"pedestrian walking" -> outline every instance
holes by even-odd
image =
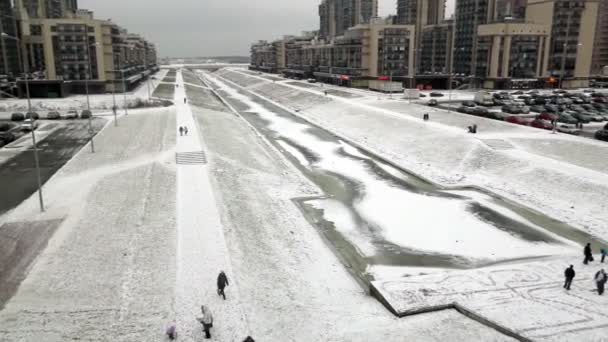
[[[184,104],[188,103],[187,102],[187,99],[185,97],[184,99]]]
[[[601,257],[601,263],[604,263],[605,259],[608,254],[608,248],[605,247],[600,249]]]
[[[604,293],[605,285],[608,280],[608,275],[606,274],[604,269],[601,269],[601,270],[597,272],[594,278],[595,281],[597,286],[598,294],[601,295]]]
[[[228,279],[224,271],[221,271],[218,276],[217,279],[218,295],[222,296],[224,300],[226,300],[225,289],[225,287],[229,285]]]
[[[247,336],[243,341],[244,342],[255,342],[255,341],[251,336]]]
[[[594,261],[593,257],[590,243],[587,243],[587,244],[584,249],[584,262],[583,262],[586,266],[591,260],[591,262]]]
[[[184,127],[180,126],[179,129],[180,136],[183,136],[184,131]]]
[[[168,327],[166,331],[166,335],[168,336],[170,340],[174,340],[177,338],[176,323],[174,322],[172,322]]]
[[[187,126],[184,126],[184,132],[185,136],[187,136],[189,131]]]
[[[573,280],[575,276],[575,270],[573,269],[573,265],[570,265],[570,267],[566,269],[564,273],[565,279],[564,288],[569,291]]]
[[[425,113],[423,116],[423,120],[426,121],[428,121],[430,117],[428,113]]]
[[[203,305],[201,307],[202,317],[196,319],[203,325],[203,330],[205,333],[205,338],[207,339],[211,338],[211,335],[210,330],[213,326],[213,316],[210,310],[207,306]]]

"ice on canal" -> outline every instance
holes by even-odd
[[[261,124],[265,134],[325,192],[326,197],[306,200],[304,204],[322,213],[322,220],[328,222],[371,264],[399,266],[435,266],[431,263],[422,264],[414,260],[435,257],[441,259],[466,261],[478,265],[518,258],[564,254],[579,248],[577,244],[535,224],[509,208],[497,203],[492,196],[472,190],[441,190],[383,162],[326,132],[290,115],[279,114],[220,81],[216,81],[220,88],[233,99],[249,107],[245,112],[245,117],[259,129]],[[437,267],[450,267],[449,262],[438,263]]]

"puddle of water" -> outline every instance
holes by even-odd
[[[465,189],[446,191],[391,166],[328,133],[260,99],[252,98],[222,84],[222,91],[230,96],[229,100],[238,102],[240,107],[249,107],[242,115],[274,143],[302,172],[319,186],[326,195],[322,198],[296,200],[306,217],[321,231],[347,265],[366,282],[372,277],[374,265],[456,268],[472,268],[511,260],[561,254],[581,247],[572,240],[580,242],[582,237],[562,233],[575,230],[538,214],[478,191]]]

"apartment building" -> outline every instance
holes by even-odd
[[[18,42],[14,39],[5,37],[0,37],[0,75],[3,91],[7,91],[8,81],[13,80],[22,72],[21,67]],[[18,37],[17,23],[12,2],[11,0],[0,0],[0,27],[1,31],[11,37]]]
[[[378,10],[378,4],[377,0],[323,0],[319,6],[319,16],[320,20],[319,37],[322,39],[330,39],[344,34],[348,28],[361,24],[369,23],[371,19],[377,16]]]
[[[422,29],[421,38],[419,66],[417,72],[417,76],[428,79],[433,77],[440,78],[446,78],[449,73],[452,62],[453,40],[453,36],[454,20],[446,20],[439,24],[427,25]]]
[[[99,93],[113,90],[122,91],[124,82],[126,89],[133,88],[136,84],[150,74],[150,69],[156,68],[156,54],[154,46],[137,35],[130,34],[111,21],[95,19],[92,12],[77,8],[77,2],[72,0],[36,0],[17,0],[15,4],[20,26],[22,55],[29,70],[33,74],[35,79],[32,83],[32,96],[64,96],[70,92],[83,93],[87,84],[91,93]],[[127,80],[122,82],[123,74]]]
[[[554,86],[562,86],[566,88],[579,87],[585,87],[589,85],[589,78],[591,71],[597,23],[597,14],[599,10],[599,0],[528,0],[526,11],[526,22],[546,25],[551,28],[550,37],[550,43],[546,54],[547,62],[546,76],[551,78]]]
[[[593,55],[592,68],[592,74],[600,75],[606,66],[608,68],[608,1],[604,0],[599,2],[599,8],[598,12]],[[603,75],[608,77],[608,74]]]

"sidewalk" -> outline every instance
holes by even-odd
[[[177,73],[177,84],[181,85],[175,91],[177,127],[184,126],[188,127],[188,136],[177,136],[176,152],[188,155],[183,163],[177,164],[177,232],[178,236],[176,297],[175,301],[176,319],[180,341],[201,341],[204,336],[201,325],[195,318],[201,316],[201,305],[207,305],[212,311],[214,318],[214,326],[211,333],[214,340],[227,341],[240,341],[246,336],[247,324],[244,316],[240,309],[238,289],[233,276],[219,213],[209,179],[209,169],[200,152],[204,151],[190,106],[184,103],[185,94],[183,78],[181,71]],[[221,269],[226,272],[231,283],[226,291],[227,297],[226,301],[217,295],[216,279]]]

